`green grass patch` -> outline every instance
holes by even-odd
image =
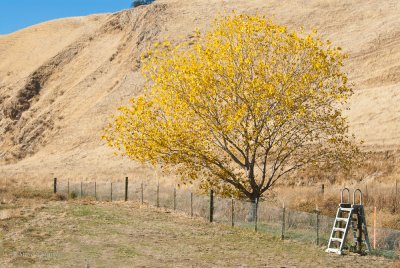
[[[123,246],[119,247],[116,251],[116,255],[120,257],[135,257],[140,255],[135,248],[131,245],[129,246]]]
[[[381,256],[390,259],[394,259],[399,260],[400,258],[400,256],[396,254],[397,253],[393,250],[375,249],[370,252],[370,255],[379,256]]]
[[[95,206],[83,205],[78,205],[71,208],[70,212],[73,216],[80,217],[86,217],[96,215],[99,213],[95,210],[97,210]]]

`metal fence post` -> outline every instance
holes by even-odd
[[[373,222],[373,248],[376,249],[376,207],[374,207]]]
[[[83,195],[83,184],[81,180],[80,189],[80,196],[82,199]]]
[[[54,194],[58,193],[57,192],[57,178],[54,178],[53,189]]]
[[[255,227],[255,232],[257,232],[258,225],[257,227],[258,219],[258,198],[255,199],[255,204],[253,205],[255,205],[254,209],[255,215],[255,225],[254,229]]]
[[[113,184],[111,181],[110,186],[110,200],[113,201]]]
[[[285,205],[283,202],[282,217],[282,229],[281,236],[281,240],[284,240],[285,224]]]
[[[320,216],[319,218],[320,213],[319,209],[316,209],[316,244],[319,245],[319,236],[320,220]]]
[[[95,180],[94,185],[94,194],[96,201],[97,199],[97,184]]]
[[[159,181],[157,184],[156,199],[156,205],[158,209],[159,206]]]
[[[231,201],[231,226],[234,227],[234,198],[232,198]]]
[[[213,222],[214,205],[214,191],[212,190],[210,190],[210,198],[209,213],[209,221],[212,222]]]
[[[125,180],[125,201],[129,200],[128,199],[128,177],[126,177]]]

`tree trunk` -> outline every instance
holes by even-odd
[[[249,222],[254,222],[256,218],[257,208],[258,204],[257,200],[259,199],[255,198],[250,200],[250,205],[248,215],[246,217],[246,221]]]

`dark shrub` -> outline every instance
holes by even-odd
[[[137,7],[137,6],[150,4],[156,0],[134,0],[131,5],[133,7]]]

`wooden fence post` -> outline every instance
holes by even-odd
[[[212,222],[213,222],[214,205],[214,191],[212,190],[210,190],[210,197],[209,212],[209,221]]]
[[[68,178],[67,185],[67,196],[69,199],[70,193],[70,183]]]
[[[97,184],[95,180],[94,185],[94,194],[96,201],[97,199]]]
[[[281,240],[284,240],[285,224],[285,205],[283,202],[282,217],[282,229],[281,236]]]
[[[193,194],[191,191],[190,196],[190,214],[192,218],[193,216]]]
[[[232,196],[231,203],[231,226],[234,227],[234,199]]]
[[[113,201],[113,184],[111,181],[110,186],[110,200]]]
[[[173,208],[175,212],[176,209],[176,189],[174,186],[173,199]]]
[[[54,194],[58,193],[57,192],[57,178],[54,178],[53,189]]]
[[[125,201],[129,200],[128,199],[128,177],[126,177],[125,180]]]
[[[141,203],[143,206],[144,202],[144,185],[142,180],[141,187]]]
[[[324,194],[324,190],[325,188],[323,183],[321,186],[321,193]]]
[[[398,187],[398,182],[396,179],[395,186],[395,190],[394,205],[394,211],[396,214],[397,208],[397,203]]]
[[[80,196],[82,199],[83,195],[83,184],[81,180],[80,189]]]

